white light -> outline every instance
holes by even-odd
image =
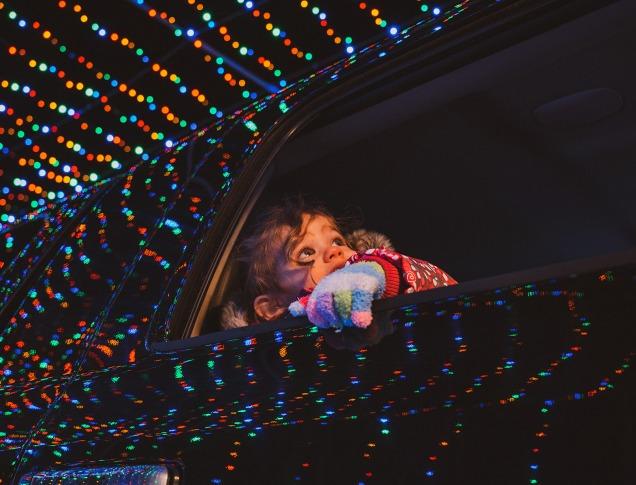
[[[391,27],[389,31],[390,34],[392,35],[396,35],[398,33],[398,29],[395,27]]]
[[[354,48],[352,46],[348,46],[346,49],[346,51],[348,54],[352,54],[354,52]]]
[[[440,14],[441,13],[441,9],[437,7],[435,7],[432,12],[434,16],[435,14],[436,16]]]

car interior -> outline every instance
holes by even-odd
[[[263,208],[300,193],[323,201],[336,216],[353,210],[362,214],[362,227],[388,234],[399,252],[435,263],[461,282],[566,261],[631,249],[636,243],[636,97],[636,66],[631,60],[636,38],[632,20],[636,15],[635,2],[621,1],[397,94],[361,93],[318,116],[281,149],[274,161],[274,173],[245,224],[243,233],[247,233]],[[193,336],[219,331],[219,311],[223,302],[242,285],[240,264],[230,258],[205,308],[206,316],[194,330]]]

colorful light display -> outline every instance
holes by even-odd
[[[377,39],[378,27],[390,38],[402,27],[437,16],[456,13],[471,4],[442,1],[430,6],[414,0],[407,2],[338,2],[334,0],[286,2],[279,1],[259,2],[239,0],[212,4],[196,0],[175,1],[165,8],[159,1],[125,0],[103,4],[62,0],[39,4],[36,11],[23,3],[11,0],[0,2],[0,23],[4,44],[0,52],[0,61],[4,66],[0,80],[0,153],[4,159],[0,176],[0,206],[3,211],[0,230],[23,218],[31,211],[45,209],[138,162],[146,160],[174,144],[174,140],[267,93],[275,92],[329,61],[353,54],[372,38]]]

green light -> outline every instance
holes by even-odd
[[[180,365],[176,365],[175,368],[175,378],[178,379],[182,379],[183,377],[182,366]]]
[[[274,72],[274,76],[276,77],[280,77],[282,73],[281,72],[279,69],[275,69]]]
[[[215,114],[217,113],[217,108],[213,107],[212,106],[209,110],[210,114],[214,115]]]
[[[89,180],[93,182],[97,181],[98,179],[98,178],[97,174],[93,173],[92,172],[89,176]]]
[[[32,130],[36,132],[39,131],[39,127],[40,128],[38,124],[36,123],[35,122],[32,126]]]
[[[98,134],[102,134],[103,130],[102,128],[98,126],[98,127],[95,128],[95,133]]]
[[[352,42],[352,38],[348,36],[344,38],[344,40],[346,44],[351,44]]]
[[[67,50],[66,46],[62,45],[59,48],[60,52],[65,53]]]
[[[16,82],[12,83],[10,87],[12,91],[18,91],[19,87],[19,86]]]
[[[99,25],[97,23],[93,23],[91,26],[91,27],[93,31],[97,31],[99,29]]]
[[[245,98],[249,98],[250,93],[248,92],[250,91],[245,90],[243,91],[242,92],[242,97]]]
[[[30,202],[30,204],[32,208],[37,208],[38,206],[38,202],[34,200]]]
[[[216,64],[218,65],[222,65],[224,61],[222,57],[217,57],[216,60]]]
[[[174,34],[176,37],[180,37],[182,35],[182,31],[181,30],[177,28],[176,30],[175,28]]]
[[[272,34],[277,37],[280,35],[280,29],[276,27],[272,30]]]
[[[88,96],[92,96],[94,92],[92,88],[88,88],[85,90],[85,94]]]
[[[382,20],[380,24],[380,27],[385,28],[387,26],[387,22],[384,20]]]
[[[134,150],[135,154],[140,155],[143,153],[143,148],[139,146],[136,146]]]
[[[47,69],[47,65],[44,63],[40,63],[38,67],[38,69],[42,72],[46,71]]]
[[[110,80],[110,76],[111,77],[109,73],[105,73],[104,76],[103,76],[105,80]]]
[[[59,341],[57,340],[51,340],[50,343],[50,345],[54,347],[59,345]]]
[[[139,48],[136,49],[136,54],[139,56],[143,55],[143,49]]]
[[[121,123],[126,123],[127,121],[127,117],[125,115],[121,115],[119,119]]]
[[[203,20],[207,22],[207,21],[211,20],[212,17],[210,13],[208,12],[204,12],[202,16]]]
[[[420,8],[422,12],[427,12],[429,10],[429,6],[427,4],[423,4]]]
[[[318,7],[314,7],[312,8],[312,12],[314,15],[318,15],[320,12],[319,8]]]
[[[16,12],[12,11],[10,11],[8,15],[10,19],[14,20],[17,16]]]
[[[35,161],[33,167],[35,168],[33,169],[37,169],[41,168],[41,163],[39,161]]]
[[[185,120],[182,120],[179,122],[179,126],[183,128],[187,126],[187,122]]]
[[[23,138],[25,135],[24,131],[20,130],[17,133],[18,138]]]
[[[246,55],[247,53],[247,48],[243,46],[243,47],[240,48],[239,51],[241,55]]]
[[[58,108],[58,112],[62,113],[63,114],[67,112],[67,107],[64,105],[60,105]]]
[[[305,55],[306,60],[310,61],[311,59],[312,61],[313,55],[309,52],[307,52]]]

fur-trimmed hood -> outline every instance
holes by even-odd
[[[385,235],[378,232],[362,229],[358,229],[347,235],[345,237],[350,247],[359,253],[371,249],[383,247],[387,249],[394,250],[393,245],[389,238]],[[230,300],[223,305],[220,316],[220,325],[224,329],[238,328],[248,326],[248,312],[235,301]]]

